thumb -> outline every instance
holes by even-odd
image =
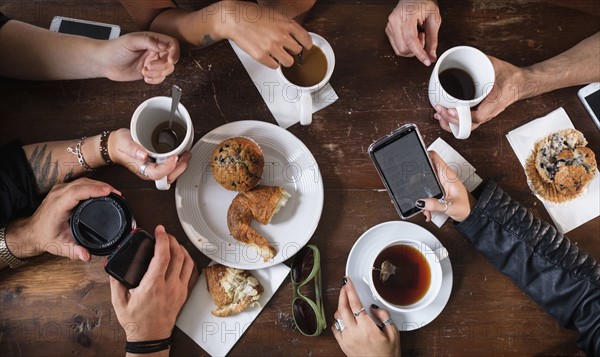
[[[131,138],[123,143],[119,144],[118,151],[122,153],[126,156],[128,160],[124,160],[128,163],[132,160],[146,161],[147,157],[147,152],[145,148],[141,145],[135,142]]]
[[[384,324],[383,328],[383,332],[389,337],[387,338],[392,338],[394,334],[398,334],[398,330],[393,322],[386,322],[391,317],[389,311],[385,309],[380,308],[376,305],[371,305],[371,311],[374,316],[379,320],[381,324]]]
[[[425,198],[417,201],[416,206],[422,210],[424,211],[437,212],[444,212],[446,209],[446,205],[441,202],[437,199],[433,198]],[[420,202],[424,202],[424,206],[422,203]]]
[[[111,301],[116,310],[117,307],[121,308],[126,306],[128,301],[127,294],[127,288],[110,275],[109,277],[110,284],[111,290]]]

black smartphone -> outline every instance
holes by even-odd
[[[105,263],[105,271],[119,281],[125,285],[128,289],[132,289],[138,286],[147,269],[154,254],[155,239],[144,230],[139,229],[132,232],[111,254]]]
[[[414,206],[417,199],[424,198],[444,198],[444,192],[438,179],[419,132],[415,124],[405,124],[391,133],[371,144],[368,151],[371,158],[386,188],[399,215],[404,219],[411,217],[421,211]]]

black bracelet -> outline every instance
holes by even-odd
[[[146,341],[126,342],[126,349],[125,347],[127,353],[144,354],[152,353],[157,352],[168,349],[171,344],[171,337],[165,339]]]
[[[100,142],[100,149],[101,155],[106,164],[111,165],[113,162],[110,157],[108,151],[108,139],[111,132],[109,131],[104,131],[101,133]]]

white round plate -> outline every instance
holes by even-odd
[[[390,221],[375,226],[366,231],[355,243],[348,257],[346,268],[346,275],[352,279],[363,306],[369,307],[372,303],[384,308],[382,304],[375,300],[366,282],[361,278],[371,273],[371,264],[378,253],[390,243],[401,238],[410,238],[425,243],[434,251],[442,246],[438,239],[425,229],[412,223],[399,221]],[[410,312],[402,312],[390,311],[392,319],[400,331],[410,331],[423,327],[432,321],[441,313],[449,299],[453,281],[452,268],[449,256],[441,261],[442,275],[442,285],[438,295],[429,306],[419,310]]]
[[[204,254],[215,261],[231,267],[250,270],[268,267],[282,262],[291,257],[308,242],[316,229],[322,213],[324,194],[320,172],[316,160],[304,144],[290,132],[280,127],[269,123],[257,121],[239,121],[223,125],[208,133],[197,142],[191,150],[192,156],[188,167],[182,176],[178,178],[175,194],[177,212],[183,228],[191,242]],[[253,227],[273,245],[277,252],[274,258],[265,263],[255,248],[239,242],[230,236],[227,224],[227,211],[237,192],[226,190],[214,180],[210,164],[213,149],[222,141],[233,136],[243,136],[253,139],[263,150],[265,165],[260,185],[284,187],[292,196],[273,218],[270,224],[262,225],[256,221],[252,222]]]

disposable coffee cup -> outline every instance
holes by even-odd
[[[150,98],[138,106],[133,115],[130,126],[131,135],[133,140],[144,147],[147,151],[149,156],[155,160],[158,165],[164,162],[171,156],[179,155],[185,151],[191,149],[194,135],[193,125],[189,113],[182,103],[179,103],[173,121],[182,126],[185,134],[178,141],[179,145],[174,149],[170,151],[162,153],[158,152],[153,143],[153,135],[158,127],[169,121],[172,99],[169,97],[162,96]],[[170,187],[166,176],[154,182],[158,190],[168,190]]]
[[[455,108],[458,114],[459,126],[450,122],[450,127],[453,134],[457,139],[465,139],[470,136],[472,123],[471,108],[481,103],[491,90],[495,81],[495,74],[493,66],[489,58],[482,52],[475,48],[466,46],[458,46],[448,50],[441,55],[435,65],[430,79],[428,91],[430,103],[434,107],[438,104],[446,108]],[[458,95],[468,93],[467,96]],[[443,79],[447,76],[448,80]]]
[[[361,279],[368,285],[374,299],[392,311],[401,312],[409,312],[423,309],[430,305],[438,295],[441,289],[443,275],[441,265],[441,261],[449,256],[444,246],[434,250],[423,242],[407,239],[401,239],[384,247],[371,259],[369,267]],[[396,271],[384,282],[381,280],[381,263],[386,260],[392,262]],[[400,301],[410,299],[409,303]]]
[[[308,125],[312,123],[313,105],[313,100],[324,100],[324,98],[319,98],[319,94],[323,88],[327,85],[333,73],[335,66],[335,56],[331,45],[322,37],[314,33],[309,33],[313,43],[323,54],[325,58],[325,64],[326,68],[322,77],[317,83],[310,85],[301,85],[290,80],[286,76],[281,66],[278,67],[277,71],[284,85],[282,91],[285,100],[293,105],[292,107],[299,120],[302,125]],[[303,66],[309,65],[304,62]]]
[[[72,212],[70,223],[70,227],[74,238],[78,244],[88,249],[91,254],[99,256],[107,255],[114,251],[121,242],[130,232],[136,228],[136,222],[127,204],[123,198],[111,192],[110,196],[91,198],[80,202]]]

